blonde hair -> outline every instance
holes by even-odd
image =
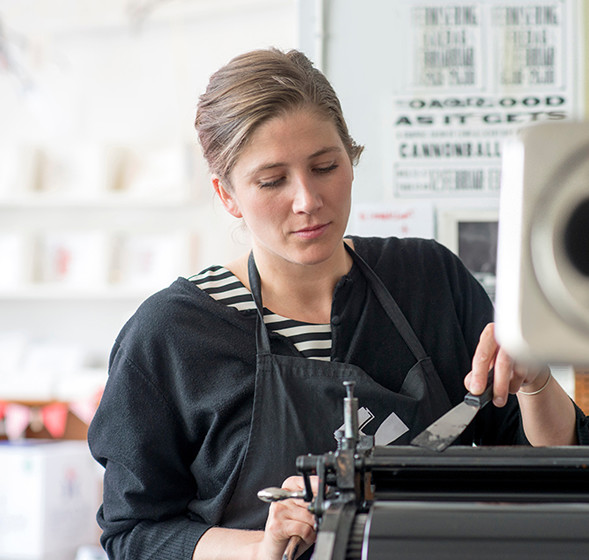
[[[293,110],[307,107],[334,123],[352,163],[356,164],[363,149],[350,136],[337,95],[324,75],[312,65],[311,61],[302,53],[296,50],[285,52],[273,49],[252,51],[236,57],[212,75],[205,93],[200,96],[196,114],[195,125],[200,143],[211,172],[228,182],[229,176],[242,150],[257,127],[268,120]]]

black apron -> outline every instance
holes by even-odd
[[[252,418],[246,452],[234,492],[223,515],[221,526],[263,530],[269,506],[256,499],[257,490],[270,486],[280,486],[287,477],[296,474],[295,457],[309,453],[320,454],[336,449],[335,433],[343,424],[344,379],[356,381],[354,394],[359,400],[361,425],[368,421],[362,429],[366,434],[378,434],[393,425],[391,434],[400,433],[395,444],[405,444],[450,408],[450,401],[433,365],[409,324],[389,292],[368,264],[346,244],[346,247],[389,317],[416,358],[416,364],[410,369],[398,393],[381,386],[359,367],[349,363],[329,362],[298,357],[272,354],[268,329],[264,323],[260,279],[252,253],[249,259],[249,281],[258,312],[256,339],[257,349],[257,364]]]

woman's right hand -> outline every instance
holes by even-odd
[[[308,510],[308,503],[300,499],[288,499],[271,504],[263,538],[260,544],[260,551],[258,556],[260,560],[282,560],[285,551],[291,537],[298,536],[302,541],[297,553],[299,555],[312,546],[316,539],[315,518]],[[303,477],[290,477],[282,483],[282,488],[291,491],[304,491]],[[318,490],[316,477],[312,477],[311,481],[314,493]]]

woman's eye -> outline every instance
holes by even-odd
[[[319,166],[314,168],[314,172],[321,174],[325,174],[337,169],[338,165],[338,164],[334,164],[336,163],[326,166]]]
[[[283,181],[285,177],[279,177],[279,178],[268,180],[260,180],[258,184],[259,188],[270,188],[279,186]]]

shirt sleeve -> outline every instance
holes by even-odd
[[[589,445],[589,419],[579,407],[575,403],[576,417],[576,432],[578,440],[578,445]]]
[[[101,541],[110,558],[121,560],[144,560],[148,559],[171,560],[191,559],[197,540],[211,526],[196,519],[188,513],[187,504],[195,498],[197,489],[188,467],[190,456],[182,431],[182,424],[172,407],[143,373],[125,354],[121,347],[115,346],[111,359],[109,377],[101,403],[89,430],[88,439],[91,451],[96,460],[105,467],[104,478],[103,503],[96,518],[103,531]]]

